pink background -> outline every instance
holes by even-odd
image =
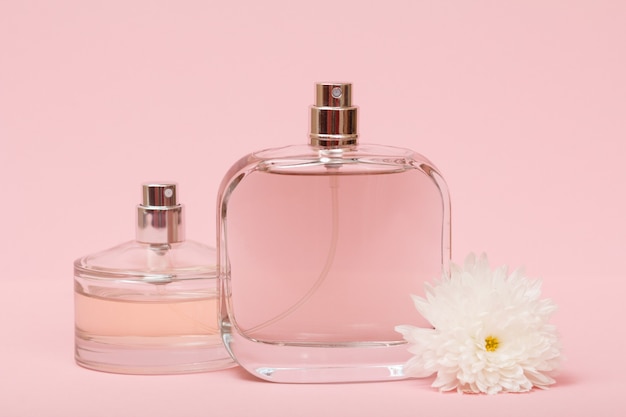
[[[413,1],[159,1],[54,1],[0,0],[0,171],[2,175],[0,311],[0,416],[222,415],[341,416],[415,415],[548,416],[621,416],[625,405],[624,317],[626,208],[626,2],[617,0]],[[279,385],[256,381],[238,369],[198,375],[149,377],[111,375],[84,370],[73,364],[72,260],[133,237],[134,211],[142,181],[164,179],[178,180],[187,212],[189,238],[212,243],[214,237],[214,199],[221,176],[236,159],[254,149],[305,142],[314,81],[353,81],[360,112],[361,141],[410,147],[432,159],[446,176],[453,200],[453,254],[458,262],[470,251],[487,251],[494,265],[525,266],[530,276],[544,278],[544,296],[553,298],[560,308],[553,320],[560,330],[567,360],[556,387],[524,395],[480,396],[442,395],[428,388],[429,380],[340,385]]]

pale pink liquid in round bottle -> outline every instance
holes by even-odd
[[[78,258],[74,264],[75,333],[75,361],[83,367],[101,371],[130,374],[173,374],[205,371],[235,366],[220,337],[217,316],[218,284],[215,249],[184,238],[183,208],[176,200],[176,184],[151,183],[143,185],[144,201],[138,208],[138,220],[135,240],[129,241],[103,251]]]

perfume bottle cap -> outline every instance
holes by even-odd
[[[325,82],[316,84],[316,97],[315,104],[311,108],[310,144],[317,147],[328,148],[338,148],[355,145],[358,137],[357,128],[357,107],[352,105],[352,85],[348,83],[331,83]]]
[[[185,241],[185,235],[183,210],[183,206],[177,203],[177,184],[165,182],[163,183],[146,183],[142,185],[143,202],[137,206],[137,217],[136,240],[140,242],[154,244],[167,244]]]

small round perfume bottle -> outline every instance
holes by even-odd
[[[75,323],[75,360],[80,365],[93,370],[129,374],[170,374],[199,372],[235,366],[221,340],[218,325],[216,254],[214,248],[192,241],[185,240],[184,209],[177,201],[177,186],[173,183],[148,183],[143,185],[143,201],[137,209],[136,239],[103,251],[77,259],[74,263]]]

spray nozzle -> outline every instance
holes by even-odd
[[[311,118],[310,145],[322,148],[340,148],[357,144],[358,135],[357,130],[357,107],[351,105],[351,95],[352,85],[349,83],[317,83],[315,105],[311,107]]]
[[[184,241],[184,220],[182,211],[183,206],[177,203],[177,185],[174,183],[145,183],[142,187],[142,192],[143,196],[142,203],[137,208],[137,226],[136,233],[137,241],[152,244],[166,244]]]
[[[169,207],[177,205],[176,184],[172,183],[147,183],[142,185],[143,196],[142,206],[161,207]]]

